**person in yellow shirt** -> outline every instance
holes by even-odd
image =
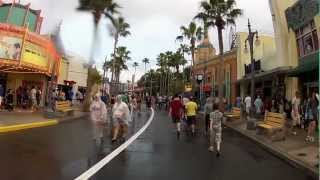
[[[195,132],[196,116],[198,107],[193,98],[191,96],[189,103],[188,101],[185,105],[185,113],[187,117],[187,124],[189,128],[191,125],[192,136],[195,136]]]

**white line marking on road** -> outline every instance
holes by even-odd
[[[153,120],[154,118],[154,111],[155,110],[151,109],[151,115],[148,120],[146,124],[135,134],[120,146],[112,152],[107,156],[101,160],[85,172],[75,179],[76,180],[87,180],[95,174],[103,167],[107,164],[114,158],[119,154],[125,149],[134,141],[146,130]]]

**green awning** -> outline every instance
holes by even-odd
[[[301,75],[305,73],[316,71],[319,71],[319,52],[313,54],[299,59],[299,65],[295,68],[291,70],[288,74],[290,75],[288,76],[297,76]]]

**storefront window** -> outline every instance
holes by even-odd
[[[296,34],[299,57],[301,57],[314,53],[314,52],[319,50],[319,43],[317,35],[317,32],[314,23],[313,19],[311,22],[295,31]]]

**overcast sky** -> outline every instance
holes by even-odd
[[[176,36],[180,34],[179,27],[182,25],[187,25],[193,18],[199,9],[200,0],[117,0],[115,1],[122,6],[121,10],[122,15],[131,26],[131,36],[125,39],[120,39],[119,45],[128,47],[131,52],[132,61],[128,65],[130,69],[128,72],[124,72],[121,76],[121,81],[131,80],[132,71],[132,62],[137,61],[140,65],[138,72],[138,76],[142,75],[144,71],[144,66],[140,61],[145,57],[151,58],[151,63],[148,67],[155,67],[156,61],[156,56],[161,52],[169,50],[174,50],[178,45],[175,41]],[[21,0],[21,4],[31,3],[31,9],[41,9],[44,20],[42,28],[42,33],[51,33],[62,19],[61,36],[65,49],[70,52],[77,54],[87,59],[89,59],[93,33],[93,29],[92,16],[88,13],[78,12],[74,9],[78,6],[78,0],[66,0],[62,1],[52,0]],[[273,29],[268,0],[236,0],[238,7],[244,10],[243,16],[237,20],[237,31],[247,31],[247,19],[250,18],[253,28],[265,34],[273,34]],[[96,46],[94,55],[97,66],[100,67],[106,56],[110,57],[113,45],[113,39],[109,36],[108,29],[108,21],[102,20],[99,25],[99,41],[95,42]],[[212,42],[216,48],[218,47],[216,31],[212,30],[209,35]],[[229,40],[229,28],[224,33],[224,38],[226,45]]]

